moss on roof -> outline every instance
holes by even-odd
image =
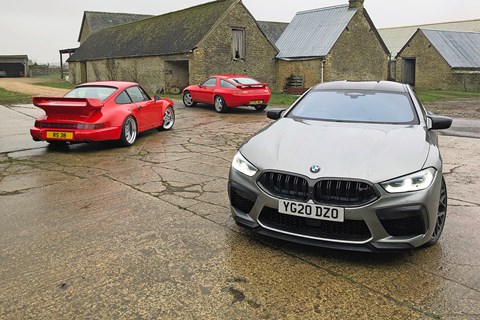
[[[68,62],[104,59],[109,58],[164,55],[189,52],[200,42],[224,13],[235,3],[240,0],[219,0],[178,11],[134,22],[100,30],[90,35],[67,61]]]
[[[152,15],[135,14],[127,13],[98,12],[94,11],[85,11],[85,17],[88,22],[91,32],[93,32],[106,28],[123,24],[129,23],[148,18],[152,17]]]
[[[257,21],[257,23],[269,40],[274,46],[276,42],[288,25],[288,23],[282,22],[261,21]]]

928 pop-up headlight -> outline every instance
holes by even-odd
[[[427,168],[427,169],[394,179],[381,183],[381,185],[387,192],[392,193],[396,193],[416,191],[423,190],[429,187],[432,183],[435,177],[436,171],[434,168]]]
[[[237,152],[232,162],[232,167],[236,170],[246,175],[251,177],[257,173],[258,169],[254,166],[247,160],[246,160],[240,152]]]

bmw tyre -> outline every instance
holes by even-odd
[[[125,146],[129,146],[133,145],[136,140],[138,129],[136,121],[134,117],[130,116],[128,116],[123,123],[121,135],[119,141],[121,145]]]
[[[440,195],[438,209],[437,217],[435,226],[434,231],[431,238],[425,245],[427,247],[436,244],[440,237],[442,233],[443,229],[445,225],[447,212],[447,189],[445,181],[443,177],[442,178],[441,188]]]
[[[162,124],[158,129],[164,131],[169,130],[174,126],[175,118],[175,114],[173,109],[170,105],[165,111]]]
[[[218,95],[214,97],[214,106],[216,111],[220,113],[224,113],[228,112],[228,108],[222,96]]]
[[[190,92],[189,91],[185,91],[183,95],[183,102],[186,107],[194,107],[196,104],[197,103],[193,101],[193,98]]]

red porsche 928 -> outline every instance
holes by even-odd
[[[262,83],[252,78],[245,75],[224,74],[222,75],[215,75],[210,77],[200,85],[193,85],[186,87],[183,91],[183,102],[186,107],[193,107],[198,103],[213,104],[217,112],[228,112],[229,108],[244,106],[252,106],[257,110],[265,110],[270,99],[271,93],[270,89],[266,83]]]
[[[134,144],[138,133],[151,129],[168,130],[172,128],[175,120],[174,103],[170,99],[156,97],[152,100],[141,86],[134,82],[112,81],[102,81],[82,84],[69,91],[64,97],[33,97],[33,104],[45,111],[45,116],[36,119],[34,127],[29,130],[35,141],[46,141],[54,145],[109,140],[116,140],[126,147]]]

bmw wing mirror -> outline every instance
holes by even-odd
[[[434,130],[447,129],[451,127],[452,123],[452,119],[448,117],[440,116],[429,116],[428,127],[429,129]]]
[[[282,117],[282,116],[285,111],[285,109],[271,109],[267,110],[267,116],[268,118],[273,120],[277,120]]]
[[[161,97],[159,95],[155,95],[154,98],[155,101],[157,101],[161,100]]]

